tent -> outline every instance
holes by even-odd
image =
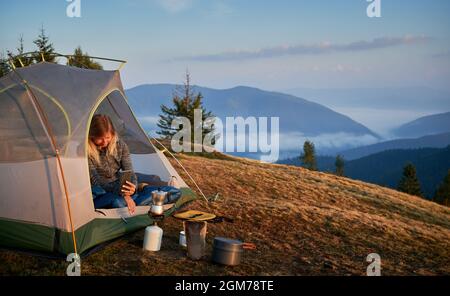
[[[95,246],[151,224],[152,220],[147,214],[149,206],[138,206],[134,214],[130,215],[127,208],[94,210],[87,159],[88,131],[93,115],[98,113],[110,115],[120,136],[129,146],[135,172],[139,175],[158,175],[162,181],[168,181],[173,176],[177,178],[182,194],[181,198],[164,213],[168,216],[197,197],[181,178],[161,151],[155,148],[137,120],[128,104],[121,81],[119,71],[90,70],[46,62],[41,62],[33,65],[16,69],[0,79],[0,246],[16,249],[22,249],[62,255],[73,253],[83,254]]]

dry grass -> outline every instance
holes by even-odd
[[[170,217],[163,224],[164,234],[162,251],[151,253],[142,251],[143,231],[128,235],[82,261],[82,274],[87,275],[313,275],[364,275],[366,270],[365,256],[373,252],[380,254],[382,261],[382,275],[427,275],[450,274],[450,209],[425,200],[382,187],[324,173],[313,172],[300,168],[283,165],[265,164],[241,158],[214,159],[189,155],[180,155],[180,160],[208,196],[220,192],[220,198],[209,205],[199,200],[188,207],[194,209],[203,210],[234,218],[234,223],[208,224],[207,255],[204,260],[195,262],[187,259],[184,251],[178,247],[178,233],[182,227],[181,222]],[[0,251],[0,274],[53,274],[64,275],[67,262],[51,260],[5,251]],[[210,263],[211,246],[214,236],[225,236],[255,243],[258,250],[245,252],[241,265],[234,267],[223,267]],[[176,162],[171,161],[188,183],[192,185]]]

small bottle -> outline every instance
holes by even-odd
[[[158,227],[155,222],[155,225],[146,227],[145,232],[144,238],[143,249],[149,251],[159,251],[161,247],[162,238],[163,234],[163,230],[159,227]]]

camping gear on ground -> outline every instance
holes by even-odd
[[[242,255],[244,249],[252,249],[250,250],[256,249],[256,245],[249,243],[243,243],[242,241],[238,240],[221,237],[215,237],[213,242],[212,261],[219,264],[233,266],[240,264]]]
[[[189,211],[185,211],[174,214],[174,217],[182,220],[201,221],[205,221],[213,219],[217,216],[216,215],[209,213],[204,212],[195,210],[187,210]]]
[[[150,226],[146,227],[145,232],[143,245],[143,249],[149,251],[159,251],[161,247],[162,239],[163,235],[163,231],[156,223],[152,226]]]
[[[185,231],[180,231],[179,238],[179,245],[183,247],[187,247],[187,245]]]
[[[167,192],[162,191],[158,190],[159,191],[153,191],[152,194],[152,200],[153,202],[151,207],[151,211],[153,215],[163,215],[164,211],[163,207],[164,201],[166,198]]]
[[[190,210],[186,211],[178,212],[172,216],[176,218],[182,220],[204,221],[208,221],[208,223],[220,223],[225,222],[232,223],[234,222],[234,218],[223,216],[218,216],[214,214],[204,212],[195,210]]]
[[[203,221],[185,221],[185,231],[187,247],[187,255],[190,259],[197,260],[201,259],[204,255],[205,251],[206,243],[207,222]]]
[[[46,62],[41,62],[27,67],[18,67],[0,79],[0,246],[63,255],[76,252],[81,255],[95,246],[151,224],[153,219],[147,215],[151,206],[137,206],[134,214],[130,214],[127,208],[105,209],[96,210],[94,206],[87,160],[88,134],[92,117],[96,114],[104,114],[110,117],[120,138],[129,146],[135,174],[156,175],[167,184],[175,175],[183,196],[163,215],[169,216],[190,202],[198,198],[177,173],[164,154],[154,147],[134,115],[128,104],[118,71],[91,70]]]

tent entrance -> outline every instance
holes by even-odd
[[[181,187],[187,187],[187,186],[162,153],[153,146],[145,132],[137,121],[127,102],[123,93],[118,90],[114,90],[102,99],[90,118],[88,127],[93,115],[98,114],[106,115],[110,117],[118,135],[128,146],[130,153],[134,171],[138,178],[138,183],[147,183],[152,186],[166,186],[173,176],[179,181]],[[123,217],[122,213],[116,209],[97,209],[106,214],[102,217],[117,217],[118,214]],[[88,141],[88,137],[86,137],[86,142]],[[148,206],[146,211],[148,213]]]
[[[138,122],[127,102],[123,93],[118,90],[114,90],[103,98],[97,108],[92,115],[99,114],[109,115],[119,136],[128,146],[131,154],[148,154],[155,153],[155,149],[149,140],[147,135]],[[92,116],[89,121],[89,127]]]

